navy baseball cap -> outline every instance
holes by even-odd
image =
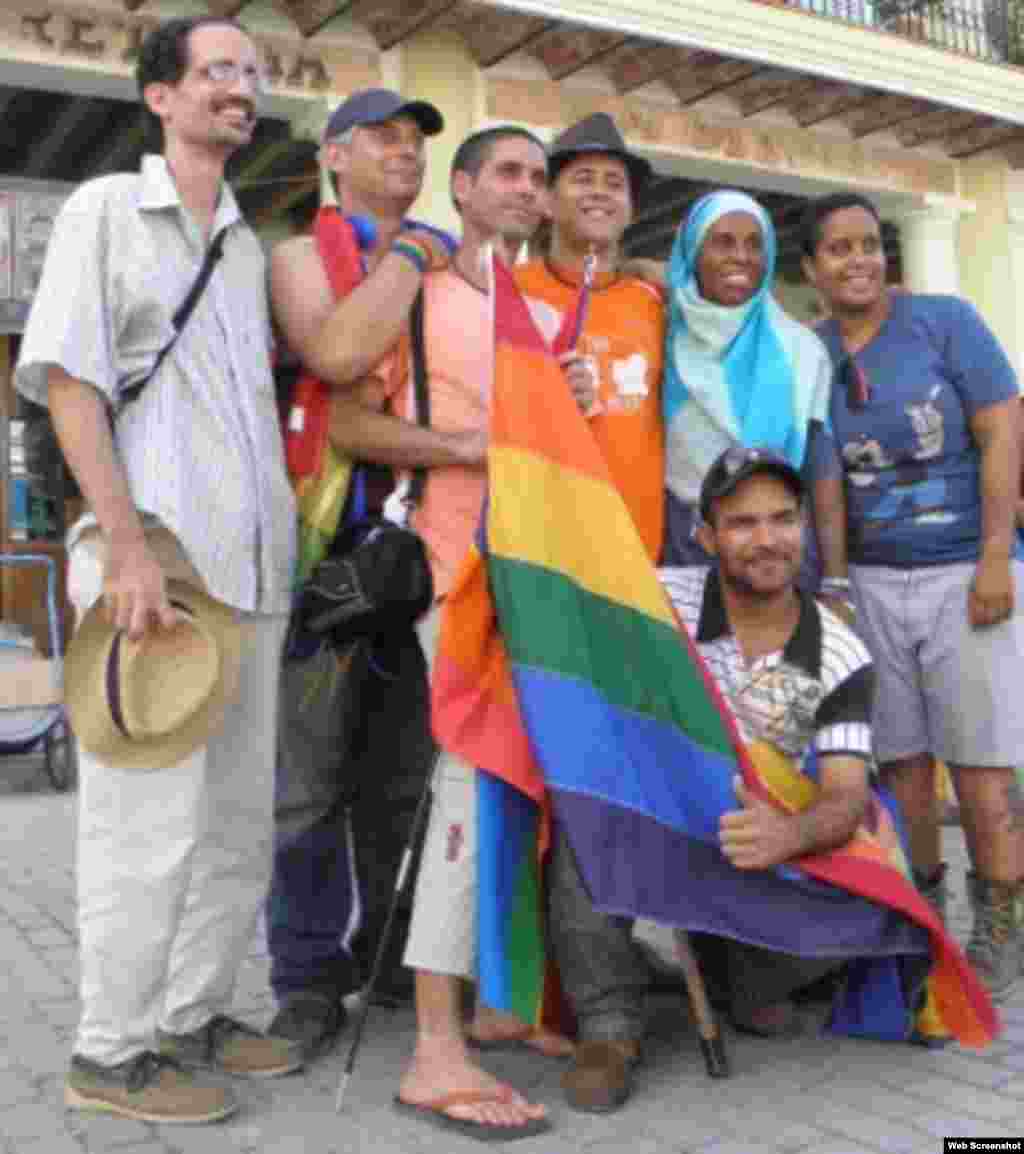
[[[361,90],[353,94],[335,109],[329,119],[325,133],[325,140],[340,136],[354,126],[382,123],[404,115],[412,117],[417,123],[425,136],[435,135],[443,131],[444,123],[442,115],[435,106],[425,101],[407,100],[392,90],[374,88]]]
[[[725,450],[715,461],[706,474],[700,491],[700,513],[703,520],[708,522],[711,509],[714,502],[731,494],[743,482],[753,476],[764,473],[776,476],[786,484],[799,501],[805,493],[804,482],[800,472],[785,458],[768,448],[734,445]]]

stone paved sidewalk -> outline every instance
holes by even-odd
[[[937,1154],[945,1135],[1019,1136],[1024,1133],[1024,980],[1004,1013],[1005,1037],[981,1055],[952,1046],[942,1051],[813,1037],[790,1043],[730,1037],[734,1076],[727,1082],[708,1081],[679,1001],[659,998],[648,1059],[638,1076],[636,1094],[626,1109],[608,1118],[574,1114],[561,1102],[558,1062],[519,1055],[488,1056],[487,1065],[549,1105],[556,1127],[550,1135],[505,1145],[519,1154],[768,1154]],[[24,792],[0,798],[0,1154],[453,1154],[483,1149],[479,1144],[396,1115],[389,1104],[413,1034],[409,1011],[374,1010],[342,1117],[333,1112],[334,1093],[348,1044],[304,1075],[268,1083],[242,1084],[244,1108],[233,1121],[214,1127],[164,1127],[64,1111],[60,1090],[77,1013],[72,856],[74,797]],[[271,1010],[264,945],[257,937],[244,967],[235,1011],[257,1024],[265,1023]],[[969,916],[962,881],[964,854],[959,829],[944,831],[954,879],[953,925],[962,937]]]

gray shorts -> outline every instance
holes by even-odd
[[[967,620],[968,589],[975,570],[974,563],[904,569],[870,566],[850,566],[850,575],[857,616],[857,627],[873,657],[876,675],[873,722],[876,759],[881,763],[929,752],[953,766],[1015,767],[1024,763],[1024,710],[1019,699],[1024,682],[1024,562],[1013,562],[1016,593],[1015,614],[1004,623],[980,630],[971,629]]]

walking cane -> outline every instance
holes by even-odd
[[[348,1054],[338,1086],[335,1103],[336,1114],[341,1112],[346,1091],[353,1073],[357,1054],[370,1008],[371,998],[382,967],[384,955],[389,942],[399,899],[404,891],[414,850],[428,806],[434,774],[440,753],[436,748],[414,815],[409,837],[398,868],[390,906],[378,945],[369,977],[361,993],[362,1004],[359,1010]]]
[[[682,931],[675,931],[675,954],[683,970],[690,1003],[698,1031],[700,1048],[708,1075],[713,1078],[724,1078],[729,1076],[730,1068],[722,1034],[715,1014],[708,997],[697,959],[690,944],[688,935]]]

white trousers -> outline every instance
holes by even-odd
[[[100,1063],[117,1064],[152,1046],[155,1028],[179,1034],[197,1029],[230,1004],[238,971],[252,937],[269,882],[271,869],[278,674],[287,617],[238,613],[243,635],[239,699],[229,706],[221,729],[206,745],[177,766],[151,770],[123,770],[109,767],[81,750],[79,760],[77,871],[81,1014],[75,1052]],[[103,542],[93,533],[75,545],[69,559],[68,590],[78,620],[102,592]],[[168,534],[164,570],[173,576],[185,576],[191,568]]]

